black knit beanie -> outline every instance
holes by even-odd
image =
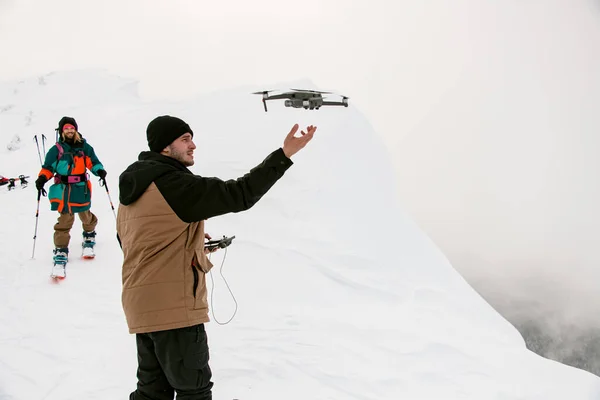
[[[148,145],[151,151],[159,153],[176,139],[186,133],[190,133],[193,138],[193,133],[189,125],[179,118],[167,115],[156,117],[149,124],[146,131],[147,135]]]
[[[61,133],[63,132],[64,125],[69,124],[73,125],[75,128],[77,132],[78,130],[78,126],[76,121],[74,118],[66,116],[65,116],[60,119],[58,128],[58,132]]]

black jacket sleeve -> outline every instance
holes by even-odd
[[[257,203],[266,192],[282,177],[284,173],[293,163],[284,153],[280,147],[268,156],[259,164],[242,177],[225,181],[218,178],[200,176],[182,172],[168,174],[158,178],[155,182],[157,187],[175,213],[184,221],[189,223],[203,220],[220,215],[247,210]]]

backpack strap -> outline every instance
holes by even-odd
[[[57,160],[59,161],[64,153],[64,149],[63,148],[58,141],[57,143],[56,141],[56,146],[58,150],[58,155]]]
[[[64,150],[61,144],[57,141],[55,145],[56,145],[58,151],[57,162],[57,168],[59,163],[64,153]],[[55,170],[55,183],[59,183],[56,181],[58,175]]]

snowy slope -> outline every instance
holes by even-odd
[[[251,211],[209,219],[206,230],[214,236],[237,235],[221,267],[224,252],[214,254],[212,310],[217,318],[207,325],[215,385],[214,399],[559,399],[597,399],[600,395],[600,380],[594,375],[541,358],[525,349],[521,335],[470,288],[432,243],[401,210],[394,196],[394,175],[386,150],[357,108],[324,108],[317,112],[287,109],[274,101],[265,114],[259,97],[248,94],[257,87],[217,93],[180,103],[143,103],[136,95],[136,82],[95,71],[54,73],[44,77],[0,84],[0,175],[37,174],[40,165],[32,135],[45,133],[48,138],[62,115],[72,115],[106,167],[113,203],[118,204],[118,174],[146,148],[145,128],[150,119],[161,114],[177,115],[187,121],[195,131],[196,161],[193,172],[230,179],[242,175],[280,145],[293,123],[318,125],[316,138],[293,159],[295,165]],[[54,218],[46,198],[41,201],[35,258],[31,260],[37,196],[33,186],[11,192],[0,186],[0,198],[4,216],[0,237],[0,400],[124,399],[135,386],[136,361],[134,336],[128,335],[120,303],[121,254],[115,236],[114,218],[106,192],[94,182],[93,211],[99,216],[97,258],[89,263],[74,258],[68,266],[68,279],[59,285],[49,283]],[[70,251],[75,255],[80,242],[80,223],[76,219]],[[223,275],[232,290],[239,309],[228,325],[236,304],[226,288]],[[290,86],[313,86],[310,82],[290,82]],[[17,150],[8,151],[7,144],[18,143]]]

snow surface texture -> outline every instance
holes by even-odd
[[[0,174],[7,176],[32,175],[30,187],[9,192],[0,186],[0,197],[4,212],[0,241],[0,400],[125,399],[136,384],[135,336],[128,334],[120,302],[122,257],[115,235],[115,222],[107,194],[94,177],[93,211],[99,216],[95,261],[80,261],[81,223],[76,219],[66,280],[57,285],[50,282],[53,225],[56,219],[45,197],[41,201],[35,258],[31,260],[37,201],[33,181],[40,168],[33,135],[44,133],[52,145],[55,128],[61,116],[72,115],[108,171],[107,179],[113,203],[118,206],[118,175],[146,148],[145,127],[158,114],[178,115],[191,125],[197,143],[195,173],[228,179],[241,176],[279,146],[293,124],[319,126],[314,140],[292,159],[296,163],[259,203],[247,212],[218,217],[207,221],[207,231],[214,237],[237,235],[221,269],[224,250],[212,255],[215,266],[207,284],[215,283],[210,307],[220,323],[228,321],[236,307],[221,274],[226,277],[239,307],[230,324],[207,323],[215,399],[503,399],[599,399],[600,379],[592,374],[544,359],[526,349],[522,337],[463,280],[440,252],[401,209],[395,197],[393,170],[386,151],[369,124],[354,107],[308,111],[285,108],[281,102],[272,102],[266,114],[258,96],[248,94],[256,87],[220,92],[179,103],[144,103],[137,97],[136,82],[91,70],[50,74],[36,79],[0,84]],[[7,147],[17,134],[21,139],[19,150],[10,151]],[[290,82],[290,86],[312,87],[311,82]]]

